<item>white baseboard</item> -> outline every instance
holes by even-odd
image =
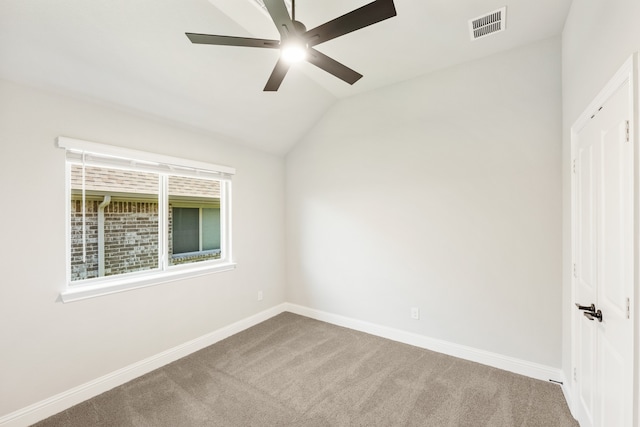
[[[561,370],[535,363],[424,336],[364,321],[288,303],[283,303],[205,335],[86,383],[4,416],[0,417],[0,427],[25,427],[71,407],[93,397],[197,351],[260,323],[285,311],[396,341],[468,360],[545,381],[552,380],[562,382],[564,378]],[[568,403],[570,389],[562,388]]]
[[[86,383],[4,416],[0,417],[0,427],[25,427],[71,407],[75,405],[170,363],[262,322],[285,311],[284,303],[276,306],[185,343],[130,365]]]
[[[284,303],[285,309],[290,312],[318,320],[396,341],[445,354],[497,368],[544,381],[552,380],[558,382],[563,382],[563,375],[561,370],[540,364],[498,354],[417,334],[379,325],[372,323],[301,306],[289,303]]]

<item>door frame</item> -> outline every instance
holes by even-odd
[[[633,394],[632,398],[633,406],[633,426],[640,427],[640,381],[639,374],[640,352],[639,343],[640,319],[635,308],[639,306],[640,293],[639,289],[640,275],[640,178],[639,170],[640,164],[640,154],[638,148],[638,100],[640,96],[638,89],[638,82],[639,54],[636,52],[630,56],[574,123],[571,128],[571,155],[570,159],[571,197],[571,298],[569,307],[564,309],[570,310],[571,328],[571,365],[567,380],[570,398],[569,402],[572,415],[577,410],[579,397],[575,386],[576,378],[575,373],[577,361],[577,325],[574,305],[576,290],[576,280],[573,270],[576,258],[576,238],[575,227],[577,215],[576,196],[576,178],[573,172],[577,149],[577,137],[580,132],[599,109],[616,91],[622,85],[629,81],[630,140],[634,147],[634,159],[633,163],[634,183],[634,237],[633,241],[634,255],[634,275],[633,286],[634,290],[630,307],[630,316],[632,320],[633,335]]]

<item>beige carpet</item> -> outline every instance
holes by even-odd
[[[289,313],[284,313],[216,344],[71,408],[37,424],[38,427],[61,426],[69,427],[110,426],[436,426],[578,426],[570,414],[559,386],[317,321]]]

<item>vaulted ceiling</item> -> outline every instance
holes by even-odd
[[[267,14],[251,0],[1,0],[0,5],[0,78],[102,102],[206,131],[215,137],[236,142],[275,154],[284,154],[317,122],[328,108],[340,99],[560,34],[572,0],[394,0],[398,16],[316,46],[318,50],[364,75],[362,79],[351,86],[307,63],[296,64],[288,73],[278,92],[263,92],[263,88],[278,58],[279,50],[192,44],[183,33],[188,32],[279,39],[278,32]],[[310,29],[366,4],[373,0],[296,0],[296,17]],[[472,42],[469,37],[468,20],[507,5],[507,30]]]

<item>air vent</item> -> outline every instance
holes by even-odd
[[[506,7],[504,7],[479,17],[469,20],[469,27],[471,40],[475,40],[499,32],[504,31],[506,27]]]

